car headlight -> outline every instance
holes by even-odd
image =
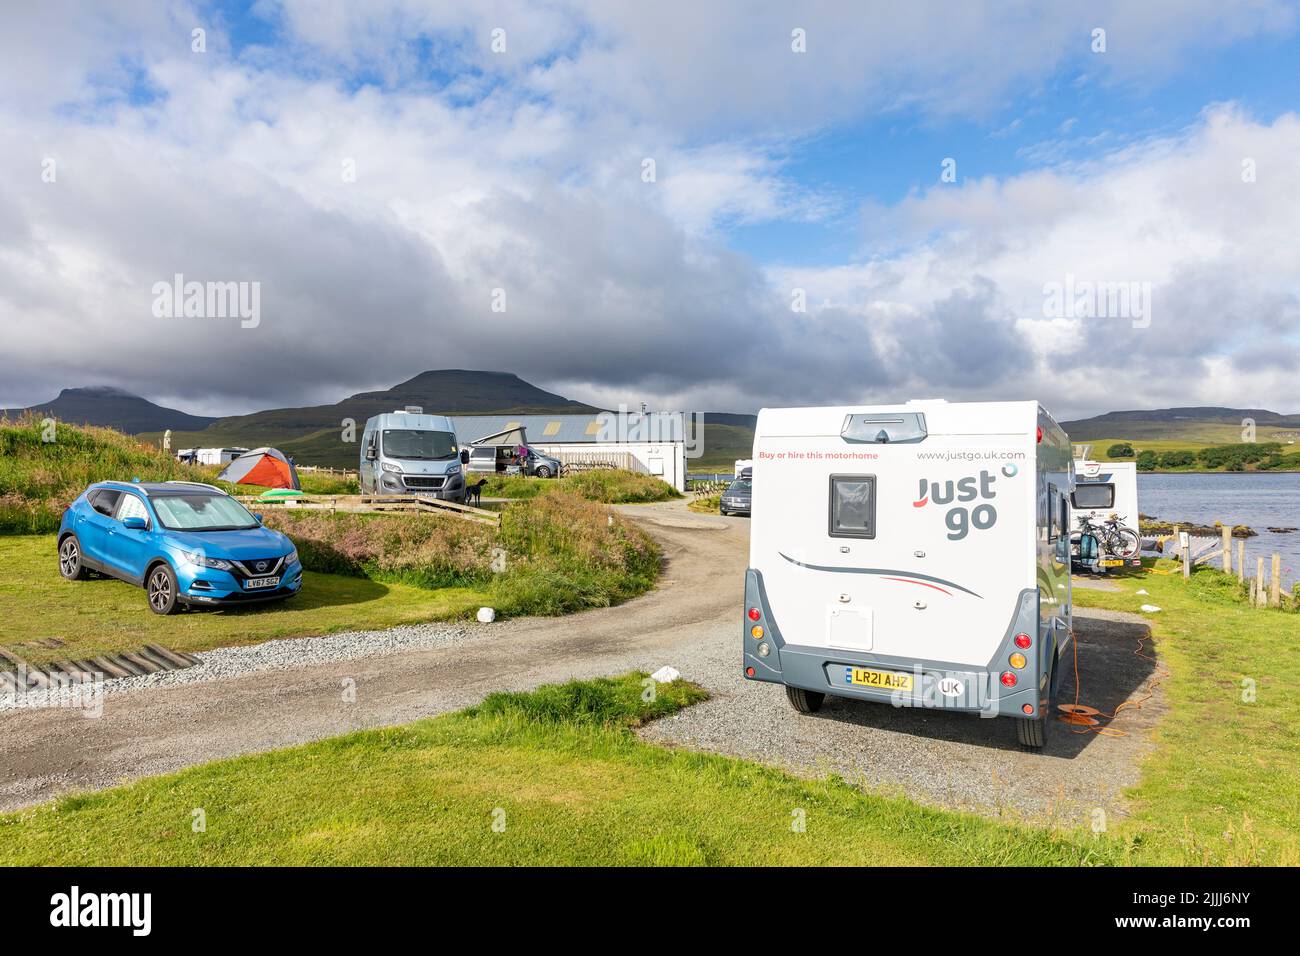
[[[401,474],[402,470],[400,466],[394,463],[384,461],[380,464],[383,471],[392,473]]]
[[[459,464],[454,464],[449,466],[446,472],[446,477],[451,477],[460,474],[461,469]]]
[[[293,548],[285,558],[285,567],[299,562],[299,556],[296,548]]]
[[[226,571],[232,570],[233,566],[230,562],[222,559],[207,557],[199,553],[181,551],[181,553],[188,562],[197,566]]]

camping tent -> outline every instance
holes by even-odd
[[[300,490],[301,486],[293,462],[278,450],[267,446],[248,452],[233,460],[218,476],[219,480],[235,483]]]

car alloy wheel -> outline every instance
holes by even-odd
[[[551,471],[549,467],[545,466],[541,466],[536,469],[536,476],[543,479],[551,477]]]
[[[157,614],[170,614],[175,607],[175,587],[172,575],[167,567],[159,564],[150,574],[147,586],[148,598],[151,609]]]
[[[75,536],[68,536],[59,548],[59,563],[61,575],[70,580],[74,580],[83,576],[83,571],[79,544]]]

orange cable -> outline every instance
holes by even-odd
[[[1133,655],[1154,664],[1155,676],[1149,679],[1145,695],[1137,700],[1127,700],[1120,703],[1111,714],[1079,703],[1080,684],[1078,665],[1078,641],[1072,627],[1070,633],[1072,643],[1075,680],[1075,700],[1073,705],[1057,705],[1061,715],[1058,719],[1066,723],[1082,727],[1082,729],[1072,729],[1073,733],[1096,733],[1104,736],[1121,737],[1128,736],[1127,732],[1108,727],[1099,726],[1100,722],[1091,715],[1095,714],[1112,722],[1127,706],[1140,710],[1143,704],[1151,698],[1164,679],[1170,676],[1170,672],[1152,655],[1144,654],[1146,636],[1139,639]]]

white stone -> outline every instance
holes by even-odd
[[[1140,610],[1144,612],[1151,613],[1158,612],[1162,610],[1160,607],[1149,604],[1144,604],[1140,606]]]
[[[1140,589],[1135,592],[1138,595],[1147,595],[1149,592],[1145,589]]]
[[[650,675],[652,679],[659,683],[669,683],[678,679],[681,675],[676,669],[666,665]]]
[[[481,607],[477,613],[477,620],[482,623],[490,623],[495,620],[496,614],[495,609],[488,607]]]

